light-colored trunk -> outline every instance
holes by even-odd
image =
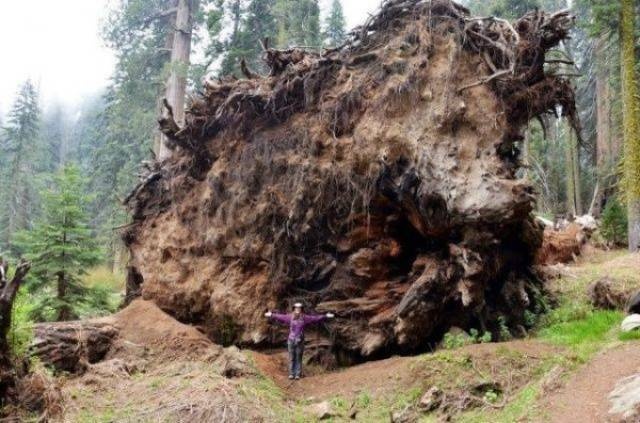
[[[173,48],[174,39],[176,23],[176,14],[171,14],[167,21],[168,28],[165,40],[163,56],[167,51],[168,59],[171,60],[171,52]],[[158,94],[156,104],[156,115],[159,116],[163,114],[163,99],[166,94],[166,85],[163,84],[162,86],[158,88]],[[154,145],[153,150],[155,153],[156,157],[160,157],[161,147],[164,141],[162,132],[157,128],[154,135]],[[167,3],[169,8],[177,8],[177,0],[171,0]]]
[[[624,152],[624,182],[628,213],[628,229],[629,251],[640,251],[640,119],[638,107],[638,88],[635,73],[636,60],[635,55],[635,5],[633,0],[622,0],[621,5],[620,35],[621,45],[621,72],[623,104]]]
[[[190,60],[192,29],[192,7],[195,0],[178,0],[173,40],[173,45],[171,53],[171,70],[166,88],[166,97],[173,110],[174,119],[178,125],[184,125],[184,117],[186,86],[187,76]],[[167,146],[163,134],[163,139],[159,149],[158,159],[163,160],[171,156],[171,151]]]

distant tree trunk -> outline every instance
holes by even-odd
[[[595,166],[596,170],[596,186],[590,212],[594,217],[599,217],[605,204],[611,177],[613,172],[614,154],[613,156],[611,129],[611,119],[610,76],[606,53],[608,36],[602,34],[596,41],[595,51],[596,71],[596,150]]]
[[[57,320],[60,321],[66,321],[71,320],[72,316],[71,311],[66,303],[67,291],[67,282],[66,278],[67,276],[64,270],[60,270],[57,275],[58,279],[57,284],[57,293],[58,301],[63,305],[59,306]],[[66,242],[66,231],[63,235],[63,246]],[[62,261],[64,262],[65,257],[65,253],[63,250],[62,255]]]
[[[577,216],[582,214],[579,166],[577,139],[570,125],[566,125],[566,132],[565,136],[566,142],[565,150],[566,154],[566,176],[567,174],[566,185],[567,212]]]
[[[190,59],[192,32],[192,11],[195,0],[178,0],[177,7],[173,40],[173,44],[171,52],[171,70],[166,89],[166,98],[173,109],[173,116],[176,122],[180,125],[184,124],[185,97],[187,76]],[[160,147],[158,156],[160,160],[166,159],[171,155],[171,151],[167,146],[163,134],[163,140]]]
[[[621,43],[621,72],[623,104],[624,162],[624,171],[625,193],[627,198],[628,220],[628,229],[629,251],[636,251],[640,250],[640,120],[638,106],[638,88],[635,76],[635,5],[633,0],[622,0],[621,9],[620,37]]]

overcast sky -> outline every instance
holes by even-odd
[[[69,105],[76,104],[88,95],[97,91],[106,85],[114,67],[115,61],[113,54],[103,43],[100,36],[100,28],[109,4],[116,0],[0,0],[0,39],[2,43],[2,66],[0,70],[0,115],[4,115],[10,106],[20,83],[29,77],[39,86],[44,103],[59,102]],[[342,0],[349,29],[361,23],[366,17],[377,9],[380,0]],[[320,0],[324,9],[332,0]]]

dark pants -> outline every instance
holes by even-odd
[[[304,348],[304,343],[302,340],[298,341],[288,340],[289,364],[289,375],[294,376],[300,377],[302,368],[302,359]]]

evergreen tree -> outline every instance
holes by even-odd
[[[79,308],[92,301],[91,291],[81,283],[80,278],[89,266],[97,264],[100,260],[100,253],[88,224],[89,219],[86,211],[89,199],[83,192],[82,177],[78,167],[74,165],[67,165],[55,174],[52,185],[42,193],[43,203],[43,214],[32,230],[22,231],[16,235],[16,240],[25,257],[32,262],[32,270],[30,274],[30,289],[45,294],[37,296],[39,302],[36,310],[37,320],[70,320],[79,317]]]
[[[627,239],[627,226],[628,224],[625,210],[616,197],[613,197],[607,204],[603,212],[600,231],[604,239],[616,245],[620,245],[626,243]]]
[[[242,48],[241,26],[243,13],[242,2],[241,0],[229,0],[227,7],[232,21],[232,31],[228,39],[224,44],[225,55],[221,65],[220,74],[225,75],[230,74],[237,70],[243,53]]]
[[[289,40],[290,45],[301,46],[309,48],[321,48],[320,19],[320,12],[318,0],[297,0],[295,1],[290,1],[289,18],[290,22],[288,30]]]
[[[275,36],[277,29],[276,21],[272,11],[272,0],[251,0],[246,12],[246,16],[241,34],[242,46],[242,55],[253,69],[264,70],[264,65],[261,59],[262,53],[262,48],[260,42],[265,38],[272,38]]]
[[[0,215],[0,244],[5,248],[11,247],[11,240],[14,233],[29,226],[36,212],[36,191],[33,173],[37,156],[39,152],[40,110],[38,102],[38,94],[35,87],[29,79],[21,86],[16,100],[8,115],[8,123],[5,129],[5,135],[0,146],[0,153],[3,157],[3,167],[0,172],[2,195],[5,206]]]
[[[338,46],[342,44],[346,38],[345,21],[342,5],[340,0],[333,0],[326,22],[325,34],[326,38],[326,42],[328,46]]]

